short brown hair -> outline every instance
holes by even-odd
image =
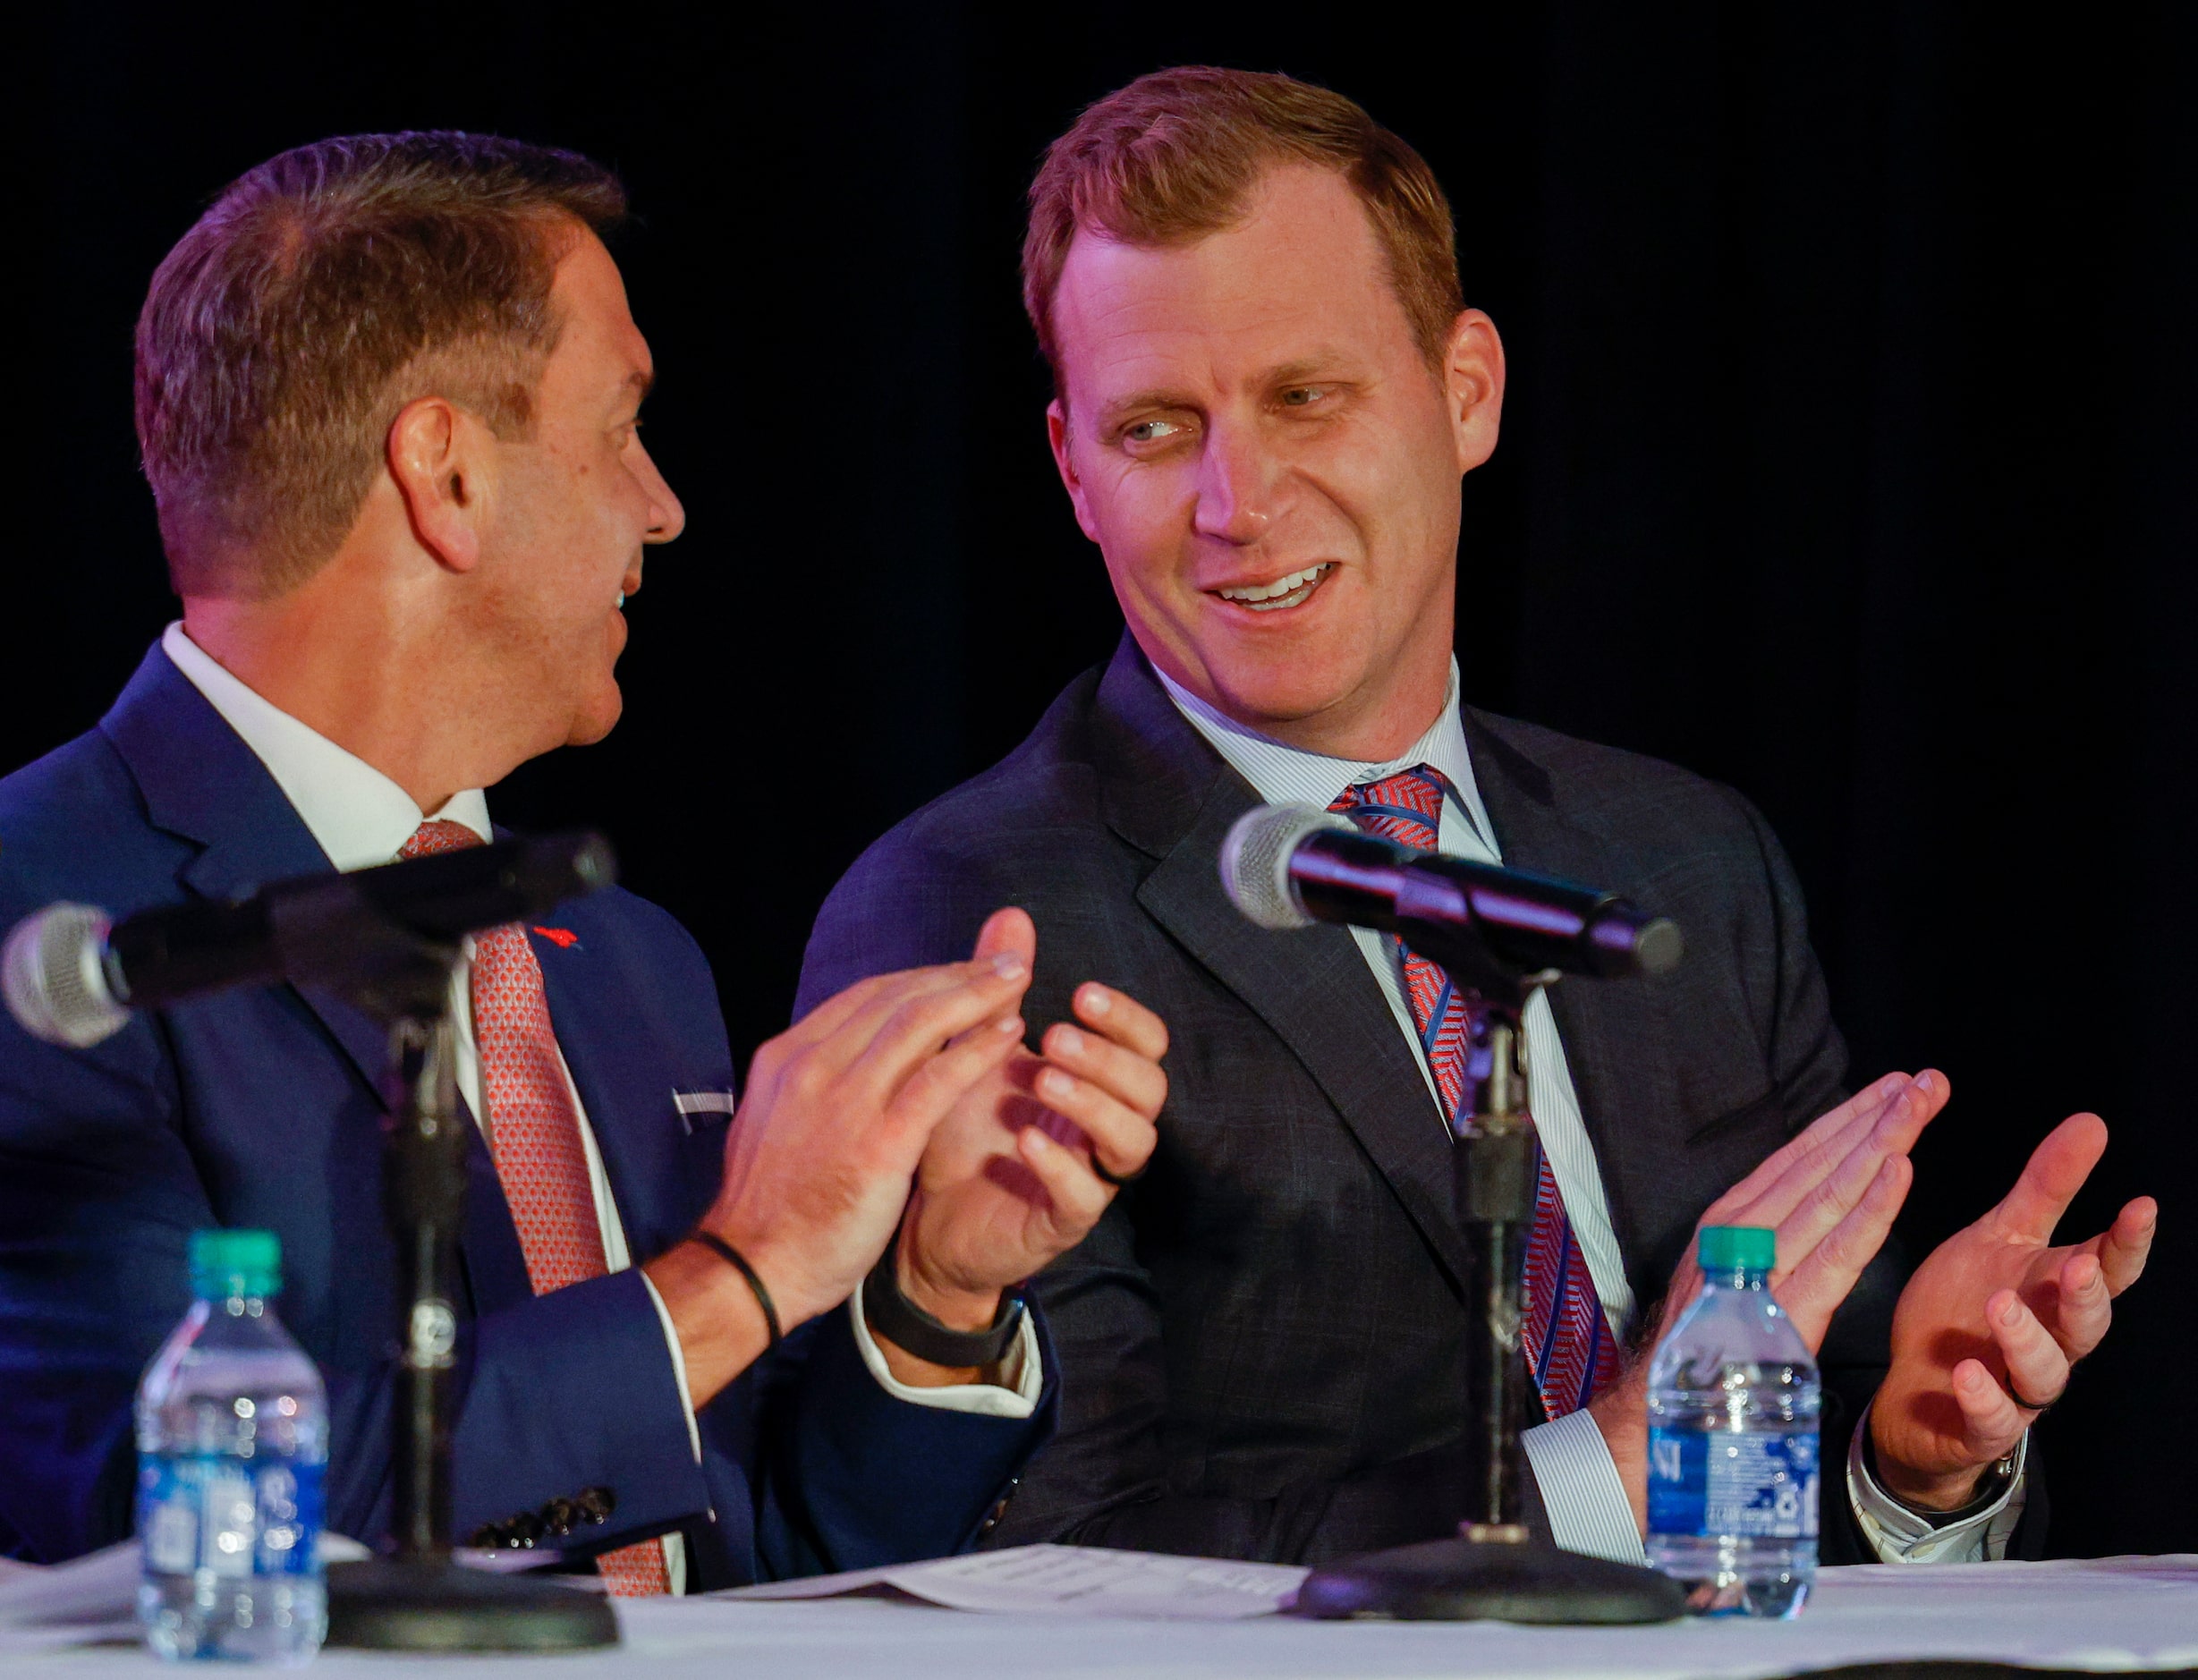
[[[1061,395],[1066,395],[1049,310],[1072,242],[1081,228],[1141,246],[1190,243],[1234,224],[1263,172],[1277,165],[1301,162],[1342,174],[1362,202],[1388,259],[1391,280],[1422,354],[1437,365],[1463,303],[1450,206],[1431,170],[1413,148],[1343,95],[1277,73],[1192,66],[1154,72],[1096,102],[1048,148],[1030,191],[1031,213],[1022,259],[1023,302]]]
[[[274,157],[227,187],[156,270],[136,331],[135,412],[140,448],[178,593],[267,599],[304,581],[335,552],[356,519],[399,410],[422,395],[444,395],[479,415],[502,436],[524,435],[531,424],[533,392],[562,325],[548,302],[556,265],[583,228],[603,233],[624,216],[624,191],[609,171],[571,152],[458,132],[409,132],[329,139]]]

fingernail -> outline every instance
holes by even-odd
[[[1054,1039],[1056,1048],[1064,1054],[1074,1055],[1082,1052],[1086,1047],[1083,1035],[1073,1027],[1062,1026],[1057,1028]]]
[[[1042,1073],[1039,1081],[1040,1090],[1048,1094],[1058,1097],[1065,1097],[1073,1093],[1074,1086],[1071,1077],[1049,1067]]]
[[[2001,1308],[1998,1315],[1999,1322],[2004,1326],[2011,1328],[2019,1322],[2021,1309],[2019,1301],[2010,1301]]]
[[[1082,1005],[1088,1014],[1102,1016],[1111,1011],[1112,998],[1104,988],[1094,985],[1085,987],[1081,998]]]
[[[1020,980],[1027,971],[1022,959],[1014,954],[1003,954],[993,958],[992,966],[996,974],[1002,980]]]
[[[1020,1017],[1006,1017],[995,1022],[995,1030],[1004,1035],[1016,1035],[1021,1033],[1024,1024]]]

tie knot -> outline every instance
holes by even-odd
[[[422,823],[399,851],[400,859],[405,860],[485,844],[480,836],[465,824],[447,819],[433,819]]]
[[[1438,846],[1443,800],[1451,788],[1447,776],[1430,765],[1419,764],[1374,781],[1348,786],[1331,805],[1330,810],[1347,816],[1361,827],[1379,836],[1419,850],[1434,850]]]

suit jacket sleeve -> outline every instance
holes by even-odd
[[[124,1538],[132,1531],[133,1395],[142,1370],[190,1305],[185,1252],[191,1232],[218,1224],[202,1162],[184,1124],[174,1064],[163,1053],[160,1021],[140,1019],[90,1055],[41,1046],[0,1021],[0,1229],[8,1233],[0,1293],[0,1520],[14,1549],[40,1559],[62,1559]],[[541,1297],[461,1327],[455,1500],[458,1533],[597,1484],[617,1490],[616,1530],[666,1529],[707,1507],[665,1341],[638,1274],[623,1273]],[[327,1523],[336,1532],[372,1538],[387,1529],[395,1363],[388,1358],[346,1369],[321,1361],[331,1406]]]

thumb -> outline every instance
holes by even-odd
[[[1020,956],[1027,971],[1034,967],[1037,940],[1034,924],[1027,912],[1014,906],[996,911],[982,925],[972,955],[972,960],[982,961],[1005,955]]]
[[[2016,1232],[2044,1243],[2050,1240],[2054,1228],[2104,1151],[2107,1141],[2107,1127],[2096,1115],[2077,1114],[2064,1121],[2036,1147],[2017,1181],[1998,1209],[2002,1224]]]

